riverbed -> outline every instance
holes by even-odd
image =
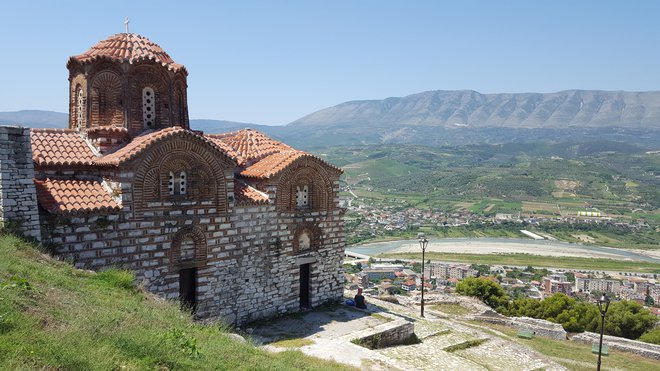
[[[456,238],[452,239],[430,239],[426,252],[477,254],[493,254],[518,253],[548,256],[560,256],[590,258],[603,258],[620,260],[637,261],[660,263],[660,259],[656,251],[648,252],[641,250],[630,250],[599,246],[578,244],[555,241],[508,238]],[[346,250],[370,256],[383,253],[421,252],[418,240],[400,240],[374,243],[351,246]]]

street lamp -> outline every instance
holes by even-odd
[[[424,281],[424,276],[425,272],[424,270],[425,254],[425,250],[428,244],[428,240],[426,238],[424,233],[420,233],[418,234],[419,242],[420,246],[422,250],[422,255],[421,278],[421,284],[422,288],[421,301],[421,317],[424,317],[424,288],[425,290]]]
[[[598,309],[601,315],[601,326],[600,337],[598,357],[597,370],[600,371],[601,369],[601,356],[603,340],[604,326],[604,320],[610,303],[610,299],[603,293],[600,299],[597,300]]]

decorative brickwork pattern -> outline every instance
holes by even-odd
[[[178,203],[188,201],[196,202],[199,206],[202,202],[213,205],[222,214],[227,214],[227,184],[225,180],[225,172],[233,168],[233,162],[221,153],[213,146],[197,138],[189,136],[187,132],[180,129],[178,135],[165,137],[161,140],[151,142],[145,153],[140,156],[133,182],[134,207],[136,211],[146,211],[149,207],[169,207],[169,203]],[[169,191],[169,179],[170,173],[180,174],[182,170],[186,172],[188,186],[185,194],[171,195]],[[152,203],[160,201],[160,206]]]
[[[137,135],[145,130],[174,126],[189,128],[189,122],[187,108],[187,72],[183,65],[177,64],[158,45],[139,35],[133,34],[118,34],[98,43],[85,53],[70,58],[68,64],[70,84],[70,111],[69,128],[83,131],[89,128],[112,126],[126,128],[131,135]],[[145,89],[150,89],[153,94],[149,109],[153,110],[146,119],[142,94]]]
[[[316,223],[303,222],[292,225],[290,228],[295,231],[292,243],[293,247],[292,253],[295,255],[317,249],[322,245],[321,236],[322,238],[322,231]]]
[[[186,227],[178,231],[174,236],[170,253],[170,259],[172,266],[176,269],[180,269],[205,266],[207,262],[207,245],[206,238],[202,230],[198,227]],[[191,253],[186,252],[186,247],[191,250]]]
[[[122,85],[120,76],[115,72],[106,70],[98,73],[92,81],[92,92],[91,121],[94,125],[91,127],[104,126],[122,126],[124,121],[124,114],[122,104]]]
[[[343,298],[342,262],[345,243],[342,220],[344,212],[338,205],[339,177],[341,170],[308,153],[297,150],[253,130],[209,136],[188,129],[186,71],[156,45],[134,34],[112,35],[82,55],[69,59],[70,95],[70,130],[33,129],[31,154],[28,130],[0,129],[0,192],[3,219],[21,217],[25,232],[54,245],[56,254],[80,267],[95,269],[118,266],[133,270],[141,286],[165,298],[196,302],[196,317],[222,320],[235,325]],[[39,189],[39,216],[35,189]]]
[[[304,157],[291,164],[281,173],[277,187],[277,202],[278,210],[285,211],[328,210],[334,208],[334,196],[331,176],[338,179],[339,173],[326,166],[324,167],[318,166],[320,161],[312,157]],[[296,201],[296,195],[299,190],[304,188],[307,185],[309,202],[306,206],[300,207]]]

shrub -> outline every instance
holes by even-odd
[[[652,330],[651,330],[644,333],[639,339],[641,341],[647,342],[648,343],[660,345],[660,328]]]
[[[497,308],[506,305],[508,299],[502,287],[497,283],[485,278],[469,277],[457,283],[456,292],[460,294],[479,298],[481,300],[492,308]]]

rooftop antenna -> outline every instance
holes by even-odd
[[[129,22],[130,22],[128,17],[125,17],[124,23],[125,27],[125,33],[129,33]]]

